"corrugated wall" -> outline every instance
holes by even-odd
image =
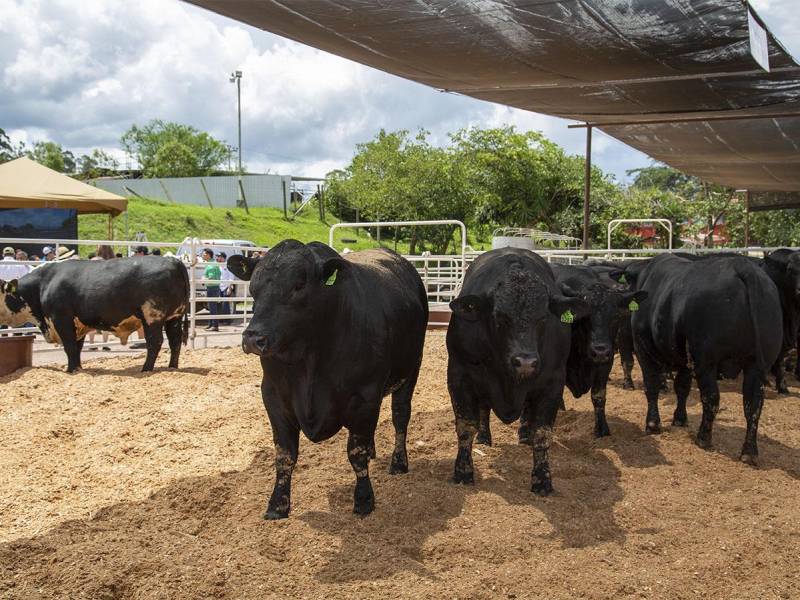
[[[125,197],[139,196],[183,204],[206,206],[210,204],[214,207],[236,207],[239,196],[237,176],[170,178],[152,179],[99,179],[89,182],[100,188]],[[284,200],[288,206],[291,180],[291,176],[273,175],[244,175],[242,179],[242,187],[249,207],[265,207],[284,208]]]

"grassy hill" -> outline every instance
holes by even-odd
[[[238,239],[251,241],[260,246],[272,246],[285,238],[294,238],[303,242],[320,241],[327,243],[329,226],[338,221],[334,218],[329,218],[327,223],[321,222],[315,209],[311,207],[291,222],[286,220],[281,209],[265,208],[252,208],[249,215],[241,208],[211,208],[131,198],[128,205],[127,234],[126,238],[126,219],[124,215],[115,219],[115,239],[132,239],[137,231],[145,232],[149,241],[181,241],[188,236],[210,239]],[[79,217],[79,238],[84,239],[105,239],[107,232],[107,217],[103,215],[86,215]],[[365,230],[336,230],[336,248],[360,249],[377,246],[366,234]],[[81,251],[84,255],[92,250],[85,246]],[[408,251],[402,243],[397,250]]]

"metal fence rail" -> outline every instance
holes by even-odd
[[[200,344],[206,348],[211,337],[229,335],[237,331],[212,332],[202,329],[203,324],[213,320],[244,327],[252,316],[253,300],[249,293],[250,282],[237,279],[229,280],[209,280],[203,276],[207,264],[199,255],[206,247],[216,253],[220,250],[245,253],[266,252],[267,248],[245,246],[204,244],[197,238],[189,238],[176,242],[85,240],[46,240],[23,238],[0,238],[0,247],[28,244],[84,246],[109,245],[127,255],[135,247],[159,248],[176,251],[183,246],[185,253],[181,260],[188,270],[190,285],[189,310],[189,340],[193,349]],[[405,256],[418,271],[423,282],[431,306],[445,305],[457,296],[468,266],[481,252],[466,252],[466,231],[463,227],[461,254],[451,255],[421,255]],[[612,261],[649,258],[661,254],[679,251],[701,255],[707,254],[736,253],[759,257],[778,248],[749,247],[745,248],[646,249],[550,250],[535,250],[549,263],[580,264],[592,259]],[[207,284],[230,284],[234,288],[231,296],[208,298],[205,293]],[[42,338],[37,326],[2,329],[2,335],[18,333],[36,333],[39,340]],[[230,305],[230,314],[211,315],[207,307],[212,303]],[[402,225],[435,224],[464,225],[456,221],[402,223]],[[4,261],[4,264],[22,264],[36,267],[41,264],[33,261]],[[116,342],[85,343],[85,349],[120,343]],[[374,227],[375,223],[339,224],[343,227],[359,226]],[[398,226],[394,223],[380,223],[381,226]]]

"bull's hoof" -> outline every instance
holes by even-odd
[[[611,435],[610,429],[607,424],[602,425],[604,426],[599,427],[595,427],[594,435],[596,439],[597,438],[607,437]]]
[[[552,482],[550,478],[542,480],[536,480],[532,482],[531,488],[531,492],[532,492],[539,496],[548,496],[552,494],[554,490],[553,489]]]
[[[625,390],[634,390],[635,388],[634,383],[631,381],[623,381],[622,388]]]
[[[645,430],[647,434],[660,434],[662,432],[660,423],[656,422],[647,422]]]
[[[365,498],[356,498],[354,504],[353,513],[360,516],[366,516],[373,512],[375,504],[374,501],[374,496],[371,495]]]
[[[681,418],[679,417],[674,417],[672,422],[672,426],[677,427],[688,427],[688,418],[686,417]]]
[[[492,441],[491,434],[487,433],[479,432],[476,436],[475,443],[487,446],[492,446]]]
[[[698,447],[703,448],[701,449],[707,450],[711,449],[712,445],[712,441],[710,437],[702,437],[698,435],[695,441]]]
[[[289,514],[289,510],[281,510],[269,508],[264,514],[263,517],[266,520],[277,520],[284,519],[288,518]]]
[[[460,472],[456,470],[452,479],[452,483],[457,484],[474,485],[474,472]]]
[[[391,463],[389,469],[389,473],[393,475],[397,474],[401,474],[408,473],[408,464],[407,457],[400,454],[394,453],[392,457]]]
[[[756,454],[745,453],[743,452],[740,457],[740,461],[753,467],[758,467],[758,458]]]
[[[154,370],[154,368],[152,367],[144,366],[141,372],[149,372]]]

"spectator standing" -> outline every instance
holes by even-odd
[[[106,245],[98,245],[95,255],[90,258],[90,260],[107,260],[109,257],[114,259],[114,253],[110,246]],[[109,334],[106,330],[101,332],[103,345],[102,348],[103,351],[109,351],[112,349],[108,345]],[[92,330],[88,333],[89,341],[89,345],[94,344],[95,337],[97,333],[97,330]],[[93,346],[88,349],[91,351],[97,350]]]
[[[207,296],[208,299],[217,298],[221,298],[220,288],[221,270],[219,264],[214,261],[214,253],[212,249],[207,248],[203,250],[202,257],[204,262],[208,263],[205,268],[204,275],[204,279],[208,280],[206,284]],[[214,317],[218,315],[220,310],[220,302],[212,301],[207,303],[210,314]],[[219,321],[213,318],[209,321],[209,325],[204,329],[212,331],[219,331]]]
[[[55,249],[50,246],[45,246],[42,251],[42,261],[45,262],[53,261],[56,257]]]
[[[216,259],[221,271],[220,282],[220,291],[221,297],[225,298],[230,297],[233,293],[234,287],[233,285],[234,277],[227,268],[227,256],[225,252],[222,251],[217,254]],[[224,315],[231,315],[231,302],[221,302],[219,314]]]
[[[8,281],[21,278],[28,273],[30,269],[27,265],[17,263],[15,248],[9,247],[5,247],[3,250],[3,254],[2,261],[0,261],[0,278],[4,281]]]

